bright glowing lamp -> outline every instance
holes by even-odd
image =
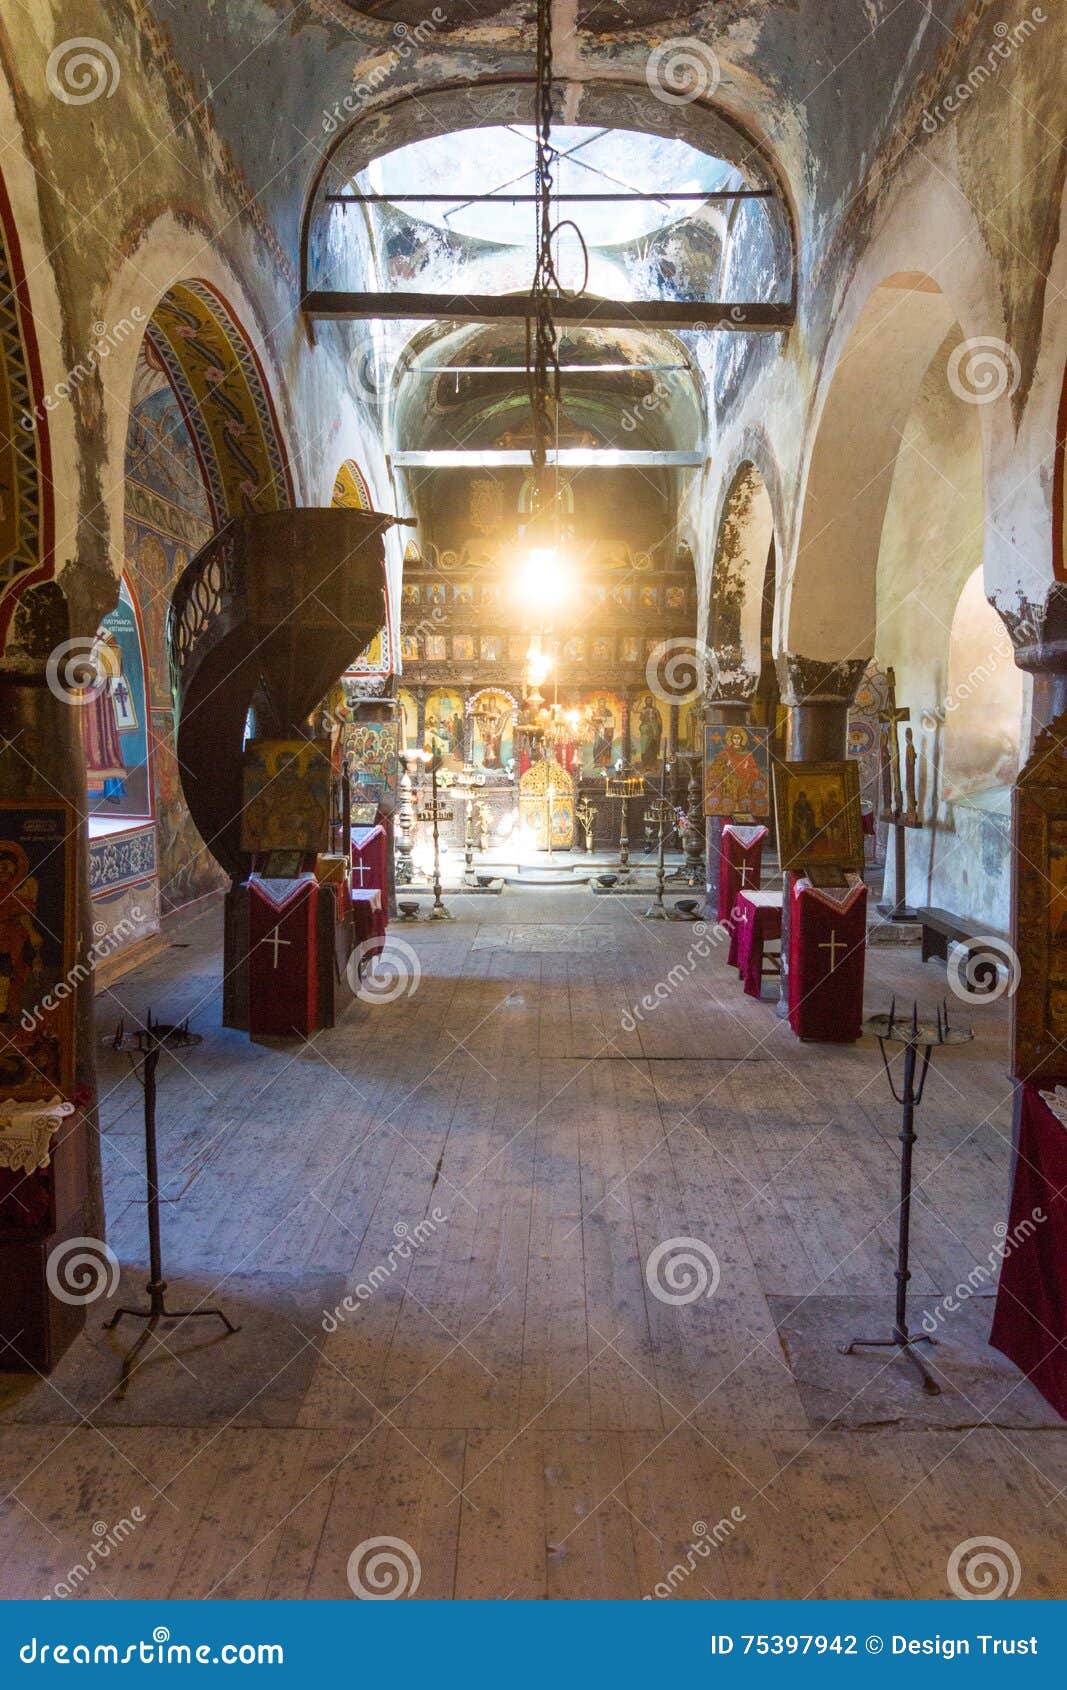
[[[570,597],[570,581],[568,572],[554,548],[536,548],[529,553],[523,565],[519,584],[521,595],[528,605],[550,611],[562,605]]]

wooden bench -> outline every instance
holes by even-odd
[[[979,922],[962,918],[943,908],[925,907],[917,910],[916,915],[922,928],[921,951],[923,963],[934,957],[948,962],[950,944],[955,943],[967,949],[967,974],[977,991],[996,991],[998,966],[1004,966],[1009,954],[1005,936]],[[973,966],[977,960],[977,973]]]

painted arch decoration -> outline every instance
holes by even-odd
[[[188,280],[170,287],[157,305],[146,333],[173,386],[193,438],[204,476],[216,528],[232,515],[292,508],[294,501],[292,480],[276,414],[261,363],[246,333],[222,295],[204,281]]]
[[[2,649],[18,595],[30,584],[51,578],[54,572],[54,514],[52,502],[50,450],[41,371],[25,273],[12,208],[0,176],[0,645]]]
[[[335,479],[331,503],[335,507],[357,510],[374,510],[374,503],[367,478],[354,459],[345,459],[341,464]],[[359,655],[352,666],[346,673],[350,676],[389,676],[393,671],[393,643],[391,613],[387,602],[385,624]]]
[[[331,502],[335,506],[358,510],[372,510],[374,506],[368,482],[355,460],[347,459],[342,462],[335,480]]]

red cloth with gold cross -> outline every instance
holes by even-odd
[[[767,826],[727,823],[722,826],[719,856],[719,872],[717,916],[720,923],[730,923],[740,891],[757,890],[761,887],[761,870],[763,843],[768,833]]]
[[[316,925],[317,902],[320,897],[334,900],[333,887],[320,886],[312,872],[295,879],[270,880],[254,875],[248,880],[248,1019],[250,1035],[279,1036],[310,1035],[321,1026],[318,997],[318,967]]]
[[[849,874],[845,888],[816,888],[803,876],[793,881],[789,928],[788,973],[789,1020],[795,1034],[802,1039],[827,1042],[853,1042],[862,1033],[867,914],[867,887],[858,875]]]

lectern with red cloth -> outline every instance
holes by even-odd
[[[1052,1095],[1058,1115],[1033,1082],[1021,1085],[1018,1150],[1010,1212],[990,1342],[1018,1366],[1062,1417],[1067,1418],[1067,1297],[1063,1269],[1067,1249],[1067,1110],[1051,1083],[1042,1088]]]
[[[858,875],[849,874],[844,888],[816,888],[802,875],[793,881],[788,944],[788,1003],[790,1024],[796,1036],[807,1041],[850,1042],[860,1038],[862,1030],[867,913],[867,887]]]
[[[351,890],[357,922],[357,942],[360,937],[360,929],[369,926],[367,936],[379,941],[375,955],[384,943],[388,917],[388,836],[384,826],[376,824],[372,826],[353,828],[351,842]],[[357,898],[360,893],[377,893],[377,900]],[[362,904],[362,909],[356,911],[355,904]]]
[[[764,973],[764,951],[766,943],[781,937],[783,895],[781,891],[744,891],[740,893],[732,915],[729,962],[738,968],[745,994],[761,998]]]
[[[326,1023],[326,1005],[320,1005],[318,939],[320,898],[330,902],[330,932],[333,928],[334,888],[319,884],[313,871],[294,879],[270,880],[252,874],[248,881],[248,1033],[278,1037],[307,1036]]]
[[[763,842],[769,832],[766,826],[725,823],[722,828],[720,845],[717,918],[721,922],[727,922],[732,918],[739,893],[744,890],[759,890],[761,883],[761,869]]]

